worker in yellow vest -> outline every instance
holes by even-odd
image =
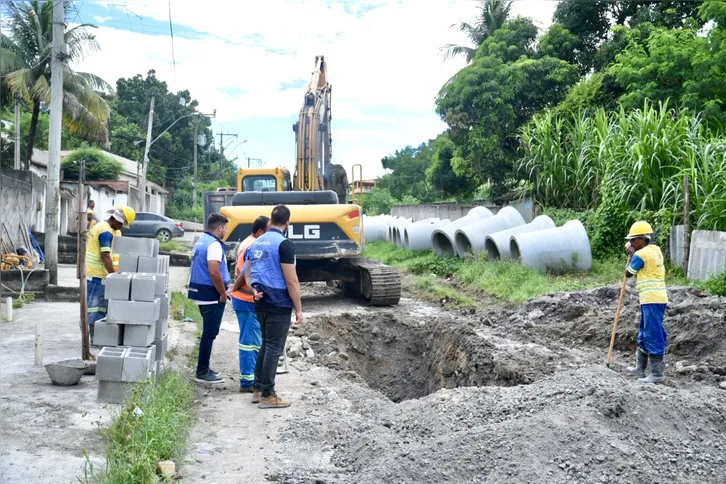
[[[87,230],[91,230],[97,223],[94,219],[94,212],[92,209],[88,209],[87,212]]]
[[[664,358],[667,341],[667,335],[663,325],[664,316],[668,302],[668,298],[665,281],[664,257],[660,248],[650,242],[653,230],[650,224],[644,221],[638,221],[633,224],[627,237],[626,252],[632,257],[625,274],[629,278],[636,275],[636,287],[639,293],[641,311],[635,367],[629,368],[631,372],[641,377],[639,381],[646,383],[660,383],[664,377]],[[650,375],[645,377],[647,364],[650,363]]]
[[[129,227],[134,221],[136,217],[135,211],[127,206],[117,206],[107,213],[107,219],[94,225],[88,232],[86,255],[87,295],[87,304],[89,331],[92,342],[96,322],[106,317],[108,303],[105,297],[105,281],[108,274],[116,272],[118,266],[117,259],[113,254],[113,242],[115,237],[119,236],[121,227]]]

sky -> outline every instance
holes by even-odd
[[[293,169],[295,158],[294,125],[314,66],[315,55],[325,55],[332,92],[332,160],[346,168],[350,181],[352,164],[362,164],[364,179],[375,178],[384,174],[380,159],[408,145],[415,146],[437,136],[447,127],[435,112],[435,96],[442,85],[465,64],[462,59],[445,61],[441,48],[448,43],[469,45],[455,24],[476,19],[478,4],[477,0],[173,0],[73,0],[76,21],[99,25],[95,32],[102,49],[72,66],[75,70],[95,73],[113,85],[119,77],[132,77],[154,69],[158,78],[167,82],[171,92],[188,89],[204,114],[216,110],[213,131],[238,134],[224,139],[225,155],[246,167],[248,157],[262,160],[250,164]],[[549,26],[557,1],[523,0],[514,2],[513,15],[531,16],[542,29]],[[170,33],[170,14],[173,33],[173,49]]]

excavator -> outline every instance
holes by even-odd
[[[389,306],[398,304],[401,293],[401,279],[398,270],[374,260],[361,257],[365,241],[362,204],[360,199],[353,199],[353,203],[348,203],[348,187],[346,171],[342,166],[332,164],[331,105],[331,90],[324,56],[316,56],[312,78],[305,94],[298,121],[293,126],[296,142],[296,167],[292,180],[287,170],[281,168],[239,169],[236,192],[233,196],[231,206],[223,206],[218,210],[230,220],[225,243],[236,253],[236,246],[250,234],[253,222],[259,215],[269,215],[275,205],[284,204],[291,210],[291,222],[286,236],[295,244],[297,259],[296,268],[300,282],[325,282],[337,284],[350,294],[361,297],[374,306]]]

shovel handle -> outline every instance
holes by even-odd
[[[624,275],[623,279],[617,307],[615,317],[614,323],[611,335],[610,342],[607,359],[607,366],[609,367],[612,362],[612,356],[616,335],[618,325],[624,297],[628,277]],[[629,255],[626,265],[626,271],[630,263],[631,258]]]

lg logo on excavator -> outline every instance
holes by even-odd
[[[302,233],[295,233],[295,226],[291,224],[288,228],[288,238],[292,240],[309,239],[320,239],[320,225],[304,225]]]

